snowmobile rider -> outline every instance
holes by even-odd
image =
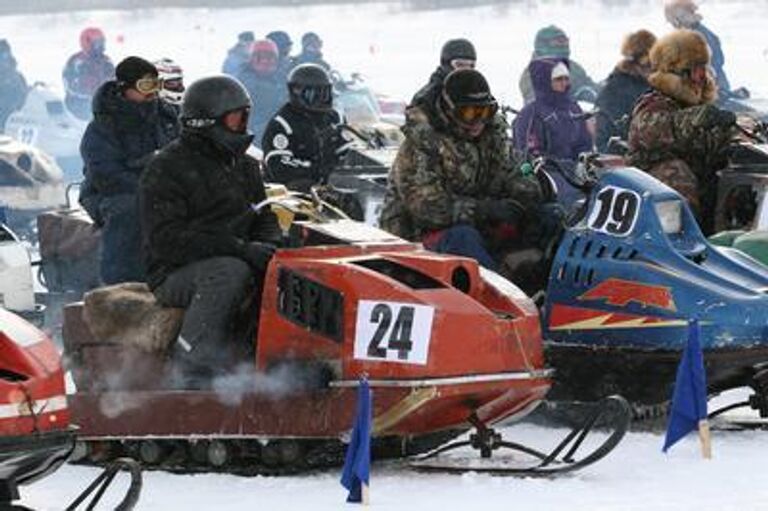
[[[720,40],[713,32],[701,23],[703,17],[698,12],[698,7],[693,0],[668,0],[665,4],[664,10],[665,18],[676,29],[688,29],[700,33],[705,39],[710,51],[711,58],[710,62],[715,74],[715,79],[720,96],[724,98],[732,95],[731,87],[724,70],[725,59]],[[744,98],[750,95],[745,89],[739,89],[738,97]]]
[[[246,154],[254,136],[248,131],[248,118],[252,103],[244,86],[231,76],[219,75],[197,80],[188,87],[184,97],[181,116],[182,135],[158,153],[149,164],[140,182],[140,214],[149,285],[161,305],[186,309],[174,355],[187,379],[186,384],[194,385],[218,372],[228,371],[240,348],[233,337],[233,326],[239,310],[246,299],[255,295],[281,235],[275,216],[267,211],[256,212],[252,207],[267,198],[258,162]]]
[[[267,34],[266,38],[274,42],[278,49],[278,64],[276,73],[278,81],[281,83],[286,83],[291,70],[294,65],[290,56],[291,51],[293,46],[293,42],[287,32],[283,31],[274,31]]]
[[[405,135],[389,175],[389,184],[379,224],[391,233],[412,241],[421,241],[428,249],[474,258],[484,267],[496,269],[504,255],[495,253],[494,247],[498,232],[519,229],[526,224],[528,211],[541,201],[541,191],[535,179],[523,176],[512,161],[507,140],[507,125],[483,75],[474,69],[457,69],[449,74],[434,105],[427,107],[412,107],[403,131]]]
[[[28,85],[23,75],[17,68],[17,63],[12,53],[10,45],[6,39],[0,39],[0,131],[3,131],[8,117],[14,112],[22,108],[24,105],[28,91]]]
[[[514,130],[514,147],[528,160],[541,156],[545,156],[560,160],[578,161],[579,155],[592,149],[592,139],[581,109],[569,93],[571,88],[568,59],[560,58],[542,58],[531,61],[528,67],[535,93],[535,100],[524,107],[515,119],[513,126]]]
[[[138,190],[139,178],[152,155],[179,135],[179,126],[176,110],[164,102],[158,100],[158,93],[161,86],[156,68],[149,61],[133,56],[120,61],[116,70],[116,80],[106,82],[97,90],[93,103],[93,119],[87,127],[81,142],[80,150],[84,163],[85,180],[80,193],[80,202],[96,224],[102,228],[101,245],[101,278],[104,284],[146,280],[141,251],[141,237],[138,221]]]
[[[456,69],[465,68],[474,69],[476,64],[476,52],[472,43],[466,39],[459,38],[448,40],[442,47],[440,58],[440,64],[430,77],[429,82],[418,91],[411,100],[411,106],[416,106],[433,105],[435,101],[441,92],[445,78],[450,72]]]
[[[323,46],[323,42],[319,35],[313,32],[308,32],[303,35],[301,40],[302,50],[300,54],[293,58],[293,66],[295,67],[307,63],[311,63],[316,64],[322,67],[327,71],[331,71],[331,67],[323,58],[322,48]]]
[[[571,85],[570,94],[577,99],[581,99],[582,95],[589,96],[598,91],[599,87],[588,75],[584,68],[570,57],[570,42],[566,32],[554,25],[550,25],[539,30],[535,37],[533,54],[531,60],[543,58],[553,58],[568,59]],[[519,88],[525,104],[535,100],[535,90],[527,67],[521,75],[519,82]]]
[[[277,77],[278,61],[278,49],[273,41],[265,39],[254,42],[252,46],[252,54],[248,65],[244,66],[236,76],[246,88],[254,105],[250,115],[249,128],[254,136],[255,145],[260,146],[262,138],[266,125],[273,116],[286,100],[286,91],[285,84]]]
[[[642,169],[676,190],[689,202],[705,235],[712,235],[717,188],[717,171],[725,167],[727,162],[726,153],[736,129],[736,116],[732,112],[716,107],[717,87],[710,69],[710,52],[704,36],[691,30],[681,29],[664,36],[655,43],[650,52],[652,70],[648,80],[653,89],[639,98],[634,108],[628,139],[628,163]]]
[[[626,36],[621,47],[622,60],[617,64],[606,80],[595,104],[598,109],[596,142],[597,150],[604,153],[611,137],[617,137],[622,140],[626,141],[628,133],[630,115],[637,99],[650,88],[647,77],[651,69],[649,53],[651,48],[656,41],[656,37],[650,32],[646,30],[640,30]]]
[[[65,103],[69,111],[78,118],[85,120],[91,120],[93,97],[97,89],[105,82],[114,78],[115,68],[110,58],[105,54],[106,44],[105,34],[98,28],[90,27],[83,30],[80,35],[80,43],[81,51],[71,56],[68,60],[63,71],[63,79],[65,91]]]
[[[244,31],[239,34],[237,42],[233,47],[228,50],[227,56],[222,66],[222,73],[228,74],[234,76],[238,74],[243,67],[247,65],[251,57],[251,47],[255,39],[253,31]]]
[[[262,144],[266,169],[265,174],[268,181],[286,184],[289,189],[307,193],[313,185],[325,184],[329,176],[351,144],[342,136],[340,128],[342,120],[338,112],[333,109],[332,83],[327,73],[321,66],[314,64],[303,64],[293,69],[288,80],[289,100],[269,122],[264,133]]]

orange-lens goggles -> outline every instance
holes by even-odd
[[[138,80],[135,85],[135,89],[142,94],[147,95],[158,92],[162,89],[163,81],[159,78],[150,76],[146,76]]]
[[[473,123],[486,121],[493,117],[497,109],[496,105],[467,105],[463,106],[459,106],[456,113],[459,120],[466,123]]]

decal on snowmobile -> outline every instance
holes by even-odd
[[[425,365],[427,362],[434,315],[434,307],[409,303],[360,300],[358,304],[354,350],[354,359]]]
[[[580,301],[597,300],[604,300],[604,304],[624,307],[632,301],[643,307],[653,307],[673,311],[677,310],[670,286],[654,285],[615,278],[608,278],[576,298]]]
[[[596,193],[594,204],[588,218],[587,225],[594,231],[615,236],[627,236],[632,232],[640,212],[641,198],[639,194],[632,190],[615,186],[605,186]]]
[[[579,307],[575,307],[559,304],[555,304],[552,308],[549,324],[549,329],[555,331],[641,328],[664,327],[683,327],[687,325],[687,321],[683,319],[667,318],[606,311]]]

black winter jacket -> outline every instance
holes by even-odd
[[[618,136],[623,140],[627,140],[629,125],[629,121],[636,99],[651,88],[646,79],[640,74],[625,66],[619,65],[608,77],[596,100],[596,106],[599,110],[597,117],[597,125],[596,146],[600,152],[605,150],[610,137]]]
[[[139,196],[143,244],[150,288],[155,289],[173,270],[194,262],[212,257],[225,256],[243,257],[247,241],[279,241],[280,233],[275,216],[270,212],[256,214],[250,207],[264,200],[266,196],[258,161],[249,156],[233,157],[202,134],[184,131],[180,138],[167,146],[151,160],[141,180]]]
[[[262,144],[267,181],[283,183],[290,189],[305,192],[313,185],[320,184],[337,165],[341,156],[348,148],[350,144],[341,136],[338,128],[341,123],[341,119],[337,111],[319,112],[310,112],[296,107],[290,103],[286,103],[269,122],[264,133]]]
[[[180,129],[176,111],[171,105],[159,100],[148,103],[133,103],[124,98],[117,82],[111,81],[104,84],[97,92],[93,101],[94,118],[89,124],[82,138],[80,149],[84,164],[85,182],[81,191],[81,201],[91,199],[97,202],[103,197],[136,193],[141,172],[155,151],[163,147],[178,136]]]
[[[442,90],[443,84],[446,77],[450,72],[449,68],[439,65],[430,77],[429,82],[418,91],[413,97],[409,106],[416,106],[430,109],[434,108],[436,101]]]

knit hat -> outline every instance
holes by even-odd
[[[158,77],[158,72],[156,68],[152,63],[137,56],[130,56],[121,61],[117,66],[115,72],[117,81],[125,88],[130,88],[134,86],[136,82],[147,75]]]
[[[552,57],[569,58],[570,54],[569,39],[565,32],[560,28],[554,25],[550,25],[539,30],[535,36],[534,51],[536,57]]]
[[[461,38],[459,39],[451,39],[444,44],[441,51],[441,65],[446,66],[450,65],[451,61],[457,59],[462,59],[476,61],[476,52],[472,43],[466,39]]]

